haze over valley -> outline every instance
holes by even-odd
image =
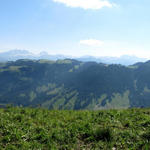
[[[138,62],[144,62],[148,60],[147,58],[143,58],[137,57],[133,55],[123,55],[119,57],[103,56],[89,56],[91,55],[79,56],[80,57],[75,56],[59,54],[55,55],[51,55],[44,51],[37,54],[35,54],[26,50],[21,50],[15,49],[17,50],[10,50],[5,52],[1,52],[0,54],[0,58],[1,62],[14,61],[18,60],[19,59],[25,59],[38,60],[42,59],[49,60],[57,60],[70,59],[74,59],[85,62],[93,61],[93,62],[109,64],[119,64],[129,66],[127,65],[132,65]]]

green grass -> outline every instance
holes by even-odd
[[[25,108],[9,108],[4,109],[0,109],[0,149],[13,150],[50,150],[90,150],[100,150],[98,149],[106,150],[110,150],[114,149],[119,150],[150,150],[150,109],[139,109],[117,110],[90,111],[69,111],[65,110],[63,111],[53,110]]]

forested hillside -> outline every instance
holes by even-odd
[[[24,106],[43,107],[50,109],[91,109],[95,110],[99,109],[118,108],[141,107],[150,107],[150,62],[142,63],[138,63],[132,66],[127,67],[120,65],[107,65],[99,63],[91,62],[82,62],[74,60],[68,59],[63,60],[54,61],[40,60],[36,61],[30,60],[19,60],[14,62],[0,63],[0,103],[2,106],[6,104],[20,105]]]

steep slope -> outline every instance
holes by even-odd
[[[100,64],[93,62],[88,62],[84,63],[79,61],[69,59],[54,61],[41,60],[37,61],[27,60],[19,60],[14,62],[0,63],[0,104],[10,104],[28,106],[38,106],[45,107],[51,109],[100,109],[117,108],[140,107],[150,107],[150,101],[149,99],[150,95],[150,62],[142,63],[138,63],[132,66],[127,67],[120,65],[110,65]]]

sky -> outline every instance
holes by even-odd
[[[59,54],[77,56],[89,55],[94,56],[109,56],[134,55],[140,57],[150,58],[150,8],[149,10],[150,0],[0,0],[0,52],[9,51],[7,50],[16,49],[27,50],[36,54],[40,52],[44,51],[50,54]]]

